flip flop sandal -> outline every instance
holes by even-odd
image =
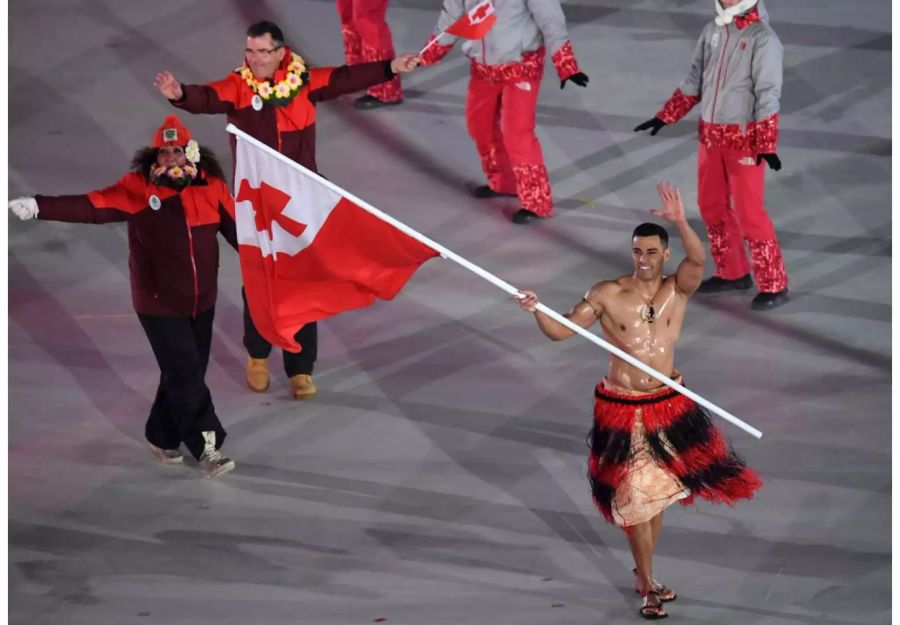
[[[661,602],[665,603],[675,601],[677,598],[675,591],[661,584],[654,579],[652,581],[654,590],[659,596]],[[637,580],[635,580],[634,591],[640,595],[640,590],[637,584]],[[637,569],[633,569],[633,574],[637,577]]]
[[[649,591],[647,594],[643,595],[643,603],[638,612],[640,616],[646,620],[658,620],[668,618],[669,615],[664,610],[663,604],[656,591]],[[650,595],[656,595],[658,603],[652,605],[649,600]]]

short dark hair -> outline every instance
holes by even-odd
[[[639,237],[658,236],[665,247],[668,247],[669,235],[665,228],[657,224],[649,222],[645,222],[637,226],[633,231],[632,238]]]
[[[267,21],[260,21],[251,25],[247,28],[246,35],[249,37],[260,37],[270,33],[274,46],[280,47],[285,44],[284,36],[278,25],[273,22]]]

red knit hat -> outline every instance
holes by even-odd
[[[192,138],[189,130],[185,127],[177,116],[173,115],[169,115],[165,119],[161,127],[156,130],[153,137],[152,147],[159,148],[168,144],[172,145],[185,146]]]

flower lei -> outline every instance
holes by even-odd
[[[151,182],[157,186],[166,186],[180,191],[192,183],[199,173],[197,163],[200,159],[199,144],[194,140],[190,140],[185,149],[185,158],[189,163],[182,167],[176,165],[168,166],[154,165],[149,172]]]
[[[240,76],[255,94],[257,95],[266,103],[279,107],[289,104],[307,82],[309,73],[304,61],[297,53],[291,53],[291,61],[287,68],[286,77],[277,83],[273,87],[269,80],[259,81],[255,78],[250,68],[245,64],[237,70]]]

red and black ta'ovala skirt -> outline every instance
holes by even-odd
[[[762,485],[761,479],[735,452],[722,433],[713,425],[707,412],[694,401],[674,390],[667,388],[646,394],[617,392],[601,382],[595,389],[594,421],[587,440],[590,449],[588,475],[595,504],[609,523],[615,523],[612,511],[616,489],[628,472],[633,451],[632,434],[636,413],[640,410],[643,419],[648,451],[655,462],[676,477],[691,492],[688,497],[680,500],[681,505],[690,505],[697,496],[712,502],[732,505],[739,499],[750,499]]]

